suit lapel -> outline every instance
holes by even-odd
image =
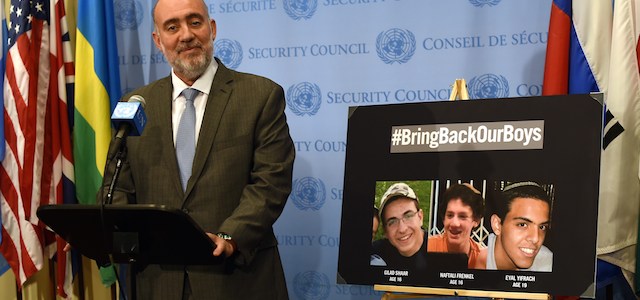
[[[172,119],[172,90],[171,77],[165,77],[160,83],[157,90],[158,92],[154,98],[158,99],[157,112],[157,118],[160,130],[160,141],[162,149],[171,149],[171,151],[162,151],[163,154],[162,161],[167,162],[166,165],[170,174],[177,174],[171,180],[178,191],[182,191],[177,160],[175,152],[175,148],[173,140]]]
[[[207,159],[211,153],[215,138],[219,128],[223,113],[229,101],[232,89],[231,84],[233,80],[232,72],[219,62],[219,66],[213,81],[211,90],[208,99],[198,139],[191,179],[189,181],[186,191],[186,197],[192,191],[193,184],[202,173]]]

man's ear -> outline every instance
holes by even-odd
[[[479,226],[480,222],[480,221],[481,220],[477,219],[474,218],[472,222],[473,226],[472,224],[472,228],[475,228]]]
[[[152,33],[152,37],[155,45],[157,49],[161,51],[162,53],[162,47],[160,41],[159,33],[155,30]]]
[[[212,40],[216,40],[215,39],[217,35],[217,28],[216,23],[214,19],[210,19],[210,29],[211,27]]]
[[[501,219],[495,214],[494,213],[491,217],[491,226],[493,231],[496,235],[500,235],[501,231]]]

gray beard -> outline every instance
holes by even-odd
[[[198,57],[190,64],[180,59],[176,59],[173,66],[175,72],[183,75],[189,79],[194,81],[202,75],[206,70],[212,60],[212,53],[208,52],[203,56]]]

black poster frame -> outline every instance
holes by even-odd
[[[349,113],[338,267],[338,279],[340,283],[369,285],[373,284],[458,289],[593,296],[595,279],[597,218],[603,106],[599,95],[563,95],[552,96],[418,103],[352,107]],[[546,238],[554,246],[553,272],[459,269],[442,269],[435,264],[423,270],[413,270],[399,282],[390,280],[389,274],[398,271],[391,267],[370,266],[372,218],[370,212],[376,195],[375,186],[378,181],[441,180],[457,180],[466,178],[480,178],[489,181],[536,181],[553,184],[554,190],[551,231]],[[543,143],[541,149],[472,150],[437,152],[414,152],[392,153],[392,127],[397,126],[505,122],[516,121],[544,121]],[[531,275],[525,286],[515,284],[508,275]],[[453,285],[450,278],[442,273],[459,274],[466,279]]]

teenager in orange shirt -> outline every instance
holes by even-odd
[[[468,267],[471,269],[484,269],[486,266],[486,248],[475,242],[470,236],[473,229],[479,225],[484,212],[484,200],[478,191],[469,184],[454,184],[445,191],[439,215],[443,216],[444,232],[441,234],[429,237],[427,243],[427,252],[465,253],[468,257]]]

